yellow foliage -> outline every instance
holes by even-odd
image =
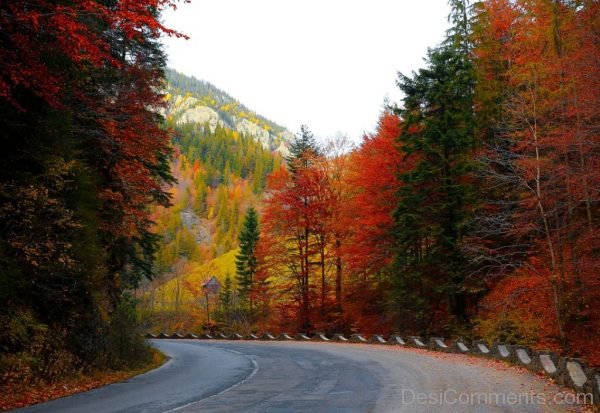
[[[235,257],[239,249],[234,249],[204,264],[199,264],[191,262],[186,265],[186,273],[177,279],[172,279],[161,286],[157,288],[154,295],[158,299],[164,298],[166,306],[170,307],[172,302],[174,302],[178,283],[180,284],[181,298],[181,302],[184,306],[188,306],[193,302],[195,298],[192,293],[185,285],[190,284],[197,287],[212,276],[215,276],[222,284],[228,272],[233,278],[236,272],[235,263]],[[155,308],[160,311],[161,306],[156,303]]]

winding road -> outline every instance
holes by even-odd
[[[173,340],[154,340],[153,344],[171,358],[166,364],[155,370],[120,383],[16,411],[31,413],[93,413],[238,412],[274,413],[293,412],[327,413],[350,412],[566,412],[563,406],[553,404],[552,387],[545,381],[513,369],[499,369],[488,366],[486,360],[477,360],[459,355],[445,355],[385,346],[320,343]]]

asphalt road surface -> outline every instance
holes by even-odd
[[[234,412],[278,413],[299,412],[303,413],[370,412],[566,412],[563,406],[548,404],[556,401],[547,382],[512,369],[504,370],[486,366],[484,362],[457,355],[444,355],[379,346],[325,343],[157,340],[152,343],[171,358],[166,364],[155,370],[120,383],[23,409],[17,412],[40,413],[124,413],[205,412],[209,413]]]

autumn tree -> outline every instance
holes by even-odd
[[[495,1],[486,3],[481,11],[480,34],[477,45],[479,71],[485,75],[480,83],[481,88],[491,89],[490,79],[497,79],[504,91],[501,109],[502,116],[490,122],[494,131],[485,160],[490,185],[503,190],[503,195],[489,199],[499,213],[494,215],[496,234],[502,229],[501,236],[487,253],[488,260],[513,269],[500,283],[495,285],[486,306],[493,308],[500,302],[513,311],[535,314],[542,308],[552,309],[536,319],[541,341],[567,349],[572,346],[567,337],[573,337],[581,349],[583,330],[592,331],[599,320],[586,311],[587,302],[596,298],[591,292],[599,281],[595,273],[587,273],[585,268],[597,268],[598,263],[589,247],[597,242],[597,232],[593,229],[597,217],[593,208],[593,188],[597,188],[598,148],[597,129],[598,101],[590,93],[599,82],[598,71],[591,69],[599,54],[597,44],[589,40],[593,25],[597,24],[598,5],[592,2],[575,3],[559,1],[510,2]],[[517,261],[506,253],[506,244],[515,239],[522,249]],[[491,47],[497,50],[496,76],[492,76],[491,67],[485,64]],[[481,227],[481,232],[490,240],[490,225]],[[537,300],[509,300],[526,295]],[[572,305],[575,296],[580,305]]]
[[[384,112],[380,117],[377,129],[374,133],[365,135],[360,145],[352,150],[336,154],[328,154],[329,167],[332,171],[331,185],[334,196],[332,227],[335,240],[335,253],[342,252],[340,261],[343,265],[343,291],[341,295],[344,305],[344,318],[347,323],[358,325],[361,331],[382,331],[387,330],[389,290],[392,273],[391,264],[394,252],[394,240],[392,215],[396,202],[396,196],[400,183],[398,176],[401,170],[410,166],[410,159],[403,160],[398,141],[401,131],[401,123],[399,118],[390,112]],[[338,260],[336,255],[336,301],[337,297]]]
[[[321,182],[328,187],[321,192],[327,194],[326,217],[328,222],[325,228],[329,234],[329,244],[328,249],[332,251],[332,264],[335,268],[334,286],[335,294],[335,310],[343,313],[344,290],[344,278],[346,263],[345,248],[349,242],[350,232],[349,224],[352,219],[353,213],[349,208],[351,197],[350,185],[351,163],[350,154],[354,146],[346,135],[339,135],[327,143],[324,149],[325,155],[322,159],[321,166],[325,171],[326,179]],[[325,289],[321,288],[324,296]]]
[[[347,210],[346,215],[351,218],[349,226],[351,233],[350,241],[344,248],[348,269],[355,274],[373,274],[378,273],[392,262],[394,251],[393,220],[392,216],[396,203],[396,194],[400,186],[399,173],[410,170],[410,159],[404,159],[398,142],[402,129],[400,118],[387,111],[380,118],[377,131],[370,135],[365,135],[361,144],[354,152],[349,155],[350,170],[348,174],[350,201],[342,207]],[[360,210],[360,220],[355,218]]]
[[[123,2],[12,1],[0,4],[0,114],[0,284],[0,296],[4,304],[0,312],[0,324],[5,331],[15,325],[18,331],[48,330],[42,343],[47,359],[34,362],[50,380],[56,374],[50,367],[50,359],[72,360],[72,368],[138,363],[146,354],[134,328],[120,328],[116,335],[128,333],[123,339],[136,343],[139,357],[133,358],[104,336],[115,337],[110,328],[131,321],[131,301],[125,298],[124,291],[135,286],[141,278],[151,276],[151,259],[156,240],[150,229],[149,204],[169,202],[163,187],[169,180],[169,133],[159,127],[164,58],[158,43],[161,34],[178,35],[158,22],[161,9],[175,6],[176,1],[157,1]],[[13,340],[0,339],[2,348],[9,353],[26,353],[31,345],[29,332]]]
[[[300,133],[290,147],[290,155],[287,160],[288,167],[275,172],[269,178],[267,196],[263,213],[263,232],[261,236],[261,243],[265,243],[261,251],[266,255],[260,258],[265,262],[265,268],[272,273],[279,271],[288,275],[292,285],[282,287],[292,292],[292,301],[298,305],[297,315],[300,328],[309,330],[312,326],[310,316],[313,285],[312,272],[315,254],[322,258],[319,247],[323,245],[323,238],[318,238],[318,227],[321,223],[317,218],[321,213],[317,206],[323,205],[317,188],[323,177],[322,172],[316,168],[321,156],[314,137],[307,127],[303,126]],[[324,265],[320,259],[319,265]]]

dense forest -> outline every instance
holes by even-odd
[[[400,74],[397,83],[404,96],[401,103],[388,109],[381,117],[378,130],[354,149],[340,140],[324,145],[305,127],[292,143],[287,163],[269,177],[258,221],[260,237],[252,251],[257,266],[238,268],[238,277],[250,273],[254,327],[278,331],[391,333],[440,334],[532,345],[585,356],[593,363],[600,362],[598,349],[600,266],[599,210],[600,170],[598,1],[524,1],[492,0],[473,3],[451,0],[451,27],[442,43],[428,52],[424,68],[409,75]],[[240,301],[240,310],[249,311],[248,299]]]
[[[550,348],[564,354],[583,355],[593,364],[600,364],[600,333],[600,98],[600,3],[593,0],[451,0],[450,28],[442,42],[428,51],[423,69],[397,77],[403,99],[383,110],[377,129],[356,146],[342,137],[325,141],[304,125],[293,140],[284,128],[255,113],[213,85],[166,69],[160,36],[184,36],[161,25],[160,12],[178,1],[13,1],[0,4],[0,300],[0,383],[50,381],[78,372],[140,367],[152,357],[140,335],[141,329],[265,331],[445,335]],[[211,297],[201,286],[213,276],[222,284],[219,293]]]
[[[202,222],[203,230],[208,233],[195,237],[193,250],[203,246],[207,251],[199,255],[204,261],[236,248],[241,218],[247,205],[257,203],[254,199],[264,191],[267,177],[280,162],[280,157],[272,153],[251,137],[239,134],[226,128],[218,127],[212,133],[207,125],[186,124],[177,128],[174,136],[175,154],[172,170],[173,175],[177,180],[177,185],[170,190],[173,205],[167,209],[159,208],[156,212],[159,231],[163,236],[163,242],[176,239],[180,229],[191,230],[190,221]],[[158,273],[164,272],[174,261],[159,256]],[[193,251],[182,254],[188,259],[195,259]],[[176,251],[186,247],[174,245]],[[165,248],[160,251],[166,253],[170,248]],[[182,219],[182,212],[189,216]]]
[[[153,258],[158,239],[152,228],[150,205],[169,205],[170,198],[164,187],[173,181],[169,168],[171,154],[170,133],[162,127],[162,117],[165,57],[160,42],[161,36],[182,36],[159,23],[160,10],[177,5],[175,1],[18,1],[2,2],[0,11],[0,241],[0,384],[5,390],[11,381],[36,383],[96,370],[135,368],[148,363],[151,355],[139,334],[134,303],[129,292],[144,278],[153,276]]]

